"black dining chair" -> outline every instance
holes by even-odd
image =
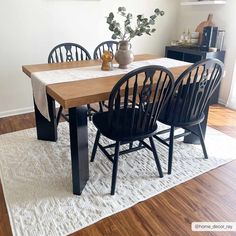
[[[91,57],[89,53],[85,48],[78,44],[68,42],[70,43],[63,43],[58,45],[53,48],[49,54],[48,59],[48,63],[54,63],[69,62],[74,61],[91,60]],[[61,116],[67,121],[69,121],[68,116],[69,115],[62,112],[64,107],[60,106],[57,116],[57,126],[58,124]],[[88,115],[91,121],[92,111],[94,111],[89,104],[87,105],[88,109]]]
[[[95,49],[93,55],[94,60],[101,59],[102,56],[105,50],[111,52],[114,57],[115,53],[118,49],[119,42],[111,40],[107,41],[105,41],[99,44]],[[103,108],[108,108],[107,103],[106,105],[105,101],[100,101],[99,104],[99,108],[101,112],[105,109]]]
[[[169,148],[168,160],[168,174],[171,174],[172,167],[174,140],[181,137],[186,136],[192,133],[198,136],[202,147],[205,159],[208,158],[204,140],[204,136],[202,131],[201,124],[205,117],[204,110],[208,104],[208,102],[214,92],[219,85],[223,74],[223,63],[216,59],[207,59],[196,63],[191,66],[182,73],[176,81],[173,92],[164,108],[161,112],[158,120],[166,125],[170,126],[170,129],[159,131],[154,137]],[[184,128],[184,132],[175,136],[174,133],[176,128]],[[161,138],[161,134],[165,133],[169,133],[169,137],[165,139]]]
[[[76,61],[87,60],[91,60],[91,57],[89,53],[85,48],[78,44],[68,42],[70,43],[63,43],[58,45],[53,48],[49,54],[48,59],[48,63],[56,63],[65,62]]]
[[[147,66],[136,69],[123,76],[117,83],[112,90],[109,98],[108,107],[108,111],[94,114],[93,118],[93,122],[97,129],[97,132],[91,158],[91,162],[93,162],[98,147],[113,164],[111,191],[111,195],[114,195],[117,175],[118,161],[120,155],[146,148],[153,152],[154,157],[160,178],[164,176],[163,175],[157,152],[154,144],[153,137],[157,131],[157,119],[161,111],[172,91],[174,82],[172,73],[164,67],[152,65],[154,66]],[[104,146],[99,142],[101,134],[116,142],[113,144]],[[120,146],[123,145],[132,143],[138,140],[142,145],[127,145],[130,147],[125,150],[120,151]],[[115,151],[114,154],[109,154],[107,149],[115,147]],[[144,139],[149,139],[150,144],[148,144]]]
[[[115,53],[118,49],[119,42],[110,40],[111,41],[105,41],[99,44],[95,49],[93,54],[93,58],[96,59],[94,60],[101,59],[101,55],[102,56],[104,51],[106,50],[110,52],[114,55],[115,55]]]

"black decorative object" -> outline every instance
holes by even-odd
[[[91,161],[94,161],[97,148],[98,147],[113,164],[111,194],[114,195],[115,191],[116,180],[118,161],[120,155],[136,151],[143,148],[147,148],[153,152],[160,178],[163,176],[160,163],[158,157],[153,141],[153,136],[157,131],[157,126],[156,122],[162,109],[166,103],[172,91],[174,82],[172,73],[166,68],[159,66],[145,66],[132,71],[121,78],[114,87],[111,92],[109,99],[108,110],[107,112],[97,113],[93,116],[93,123],[98,129],[95,142],[92,153]],[[100,136],[101,134],[110,139],[115,141],[114,144],[103,146],[99,143]],[[107,150],[107,149],[115,146],[115,153],[110,155]],[[120,151],[120,145],[129,144],[127,149]],[[144,141],[147,137],[150,141],[150,145]],[[133,141],[139,141],[139,145],[135,146]]]
[[[201,50],[205,51],[209,51],[209,48],[213,47],[213,49],[216,45],[217,35],[218,31],[218,27],[208,26],[209,27],[204,27],[202,37],[201,46],[200,44]]]
[[[219,85],[223,74],[223,63],[216,59],[208,59],[196,63],[183,72],[177,80],[172,94],[165,107],[161,113],[158,120],[163,123],[170,126],[170,129],[159,132],[155,137],[159,141],[169,147],[168,174],[171,174],[173,154],[174,138],[179,138],[188,135],[192,133],[197,136],[200,140],[201,145],[206,159],[208,158],[204,140],[204,136],[202,131],[201,124],[204,121],[205,117],[204,111],[208,104],[209,100],[216,89]],[[174,136],[174,131],[176,127],[185,129],[185,133]],[[159,135],[166,132],[170,132],[169,138],[165,139],[160,138]]]

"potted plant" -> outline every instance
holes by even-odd
[[[158,8],[154,10],[154,14],[147,18],[140,14],[136,16],[136,23],[133,22],[134,18],[132,14],[126,12],[126,7],[119,7],[117,13],[123,20],[122,24],[116,20],[113,12],[110,12],[107,18],[107,23],[109,26],[109,30],[113,32],[112,39],[116,40],[116,39],[120,40],[119,44],[119,48],[115,55],[115,58],[118,63],[120,68],[127,68],[127,65],[133,61],[133,55],[130,49],[130,40],[137,36],[141,36],[145,34],[150,35],[156,31],[154,27],[156,20],[158,16],[163,16],[165,12],[158,9]]]

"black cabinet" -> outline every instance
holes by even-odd
[[[226,51],[209,52],[203,51],[198,48],[191,48],[176,46],[167,46],[166,49],[165,56],[169,58],[177,59],[183,61],[194,63],[203,59],[212,58],[216,58],[224,62],[225,52]]]
[[[211,58],[215,58],[221,60],[223,63],[224,61],[225,55],[225,51],[209,52],[203,51],[198,48],[192,48],[176,46],[167,46],[166,48],[165,55],[166,57],[183,61],[194,63],[203,59]],[[211,99],[210,104],[214,104],[218,102],[220,86],[219,86],[213,95]]]

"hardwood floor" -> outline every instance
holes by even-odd
[[[236,235],[236,232],[232,233],[195,232],[191,232],[191,223],[195,221],[224,221],[236,222],[236,161],[229,163],[186,182],[134,206],[130,208],[98,222],[71,235],[74,236],[99,236],[103,235],[132,236],[158,235],[165,236],[204,235]],[[210,108],[208,125],[232,137],[236,138],[236,111],[230,110],[218,105]],[[33,114],[23,115],[10,117],[0,119],[0,134],[11,132],[33,127],[35,126]],[[1,185],[0,187],[0,235],[6,236],[11,235],[11,231]]]

